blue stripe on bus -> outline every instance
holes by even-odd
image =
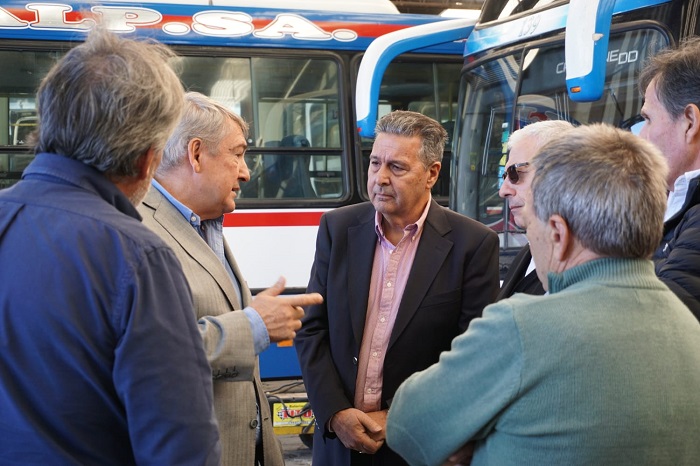
[[[565,29],[569,4],[530,14],[513,20],[495,24],[491,26],[487,24],[481,29],[479,25],[471,34],[465,46],[464,56],[470,56],[496,47],[510,44],[536,36]],[[613,15],[667,3],[672,0],[617,0],[613,10]]]

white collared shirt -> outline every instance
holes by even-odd
[[[674,184],[674,190],[670,192],[667,201],[667,207],[664,219],[664,223],[681,210],[686,198],[690,181],[700,175],[700,169],[687,172],[677,178]]]

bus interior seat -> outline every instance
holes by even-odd
[[[451,120],[441,123],[444,128],[447,132],[448,136],[448,138],[446,142],[446,145],[450,145],[453,139],[453,137],[455,126],[455,122],[454,120]]]
[[[263,155],[264,163],[264,188],[263,193],[265,198],[293,198],[316,197],[310,181],[308,169],[310,154],[301,154],[284,153],[282,154],[267,154]],[[306,137],[299,135],[287,135],[279,141],[279,147],[311,147],[310,141]]]

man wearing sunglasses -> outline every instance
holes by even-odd
[[[524,207],[532,201],[531,185],[533,170],[529,163],[539,151],[541,147],[551,141],[562,138],[565,132],[573,128],[572,124],[563,120],[549,120],[532,123],[514,132],[508,142],[508,148],[509,154],[506,169],[503,175],[503,182],[499,190],[499,196],[508,200],[509,207],[512,214],[514,223],[520,228],[524,228],[522,213]],[[545,291],[537,275],[528,243],[519,252],[510,266],[499,293],[497,300],[507,298],[518,292],[534,295],[543,295]]]

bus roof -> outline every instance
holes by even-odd
[[[102,19],[111,31],[149,37],[170,45],[200,45],[230,47],[277,47],[294,49],[365,50],[374,39],[388,33],[414,26],[448,20],[439,16],[427,15],[316,11],[245,6],[259,3],[255,0],[236,1],[236,6],[218,6],[183,4],[108,2],[93,2],[11,0],[0,5],[0,37],[29,40],[82,40],[86,32],[94,26],[96,19]],[[453,43],[416,50],[422,52],[461,54],[464,44]],[[304,6],[319,0],[304,0],[296,6]],[[269,0],[263,0],[261,4],[273,3]]]
[[[495,47],[499,47],[530,39],[534,36],[565,30],[569,7],[568,2],[552,2],[553,7],[527,14],[521,14],[498,21],[482,23],[484,19],[484,13],[466,43],[465,50],[465,56],[476,54],[489,50]],[[615,0],[611,11],[614,15],[668,2],[671,0]]]
[[[294,1],[286,0],[161,0],[151,0],[141,5],[147,5],[151,3],[162,3],[196,5],[235,7],[268,8],[291,10],[332,11],[366,13],[399,14],[398,8],[389,0],[298,0]],[[129,3],[130,0],[112,0],[121,3]]]

